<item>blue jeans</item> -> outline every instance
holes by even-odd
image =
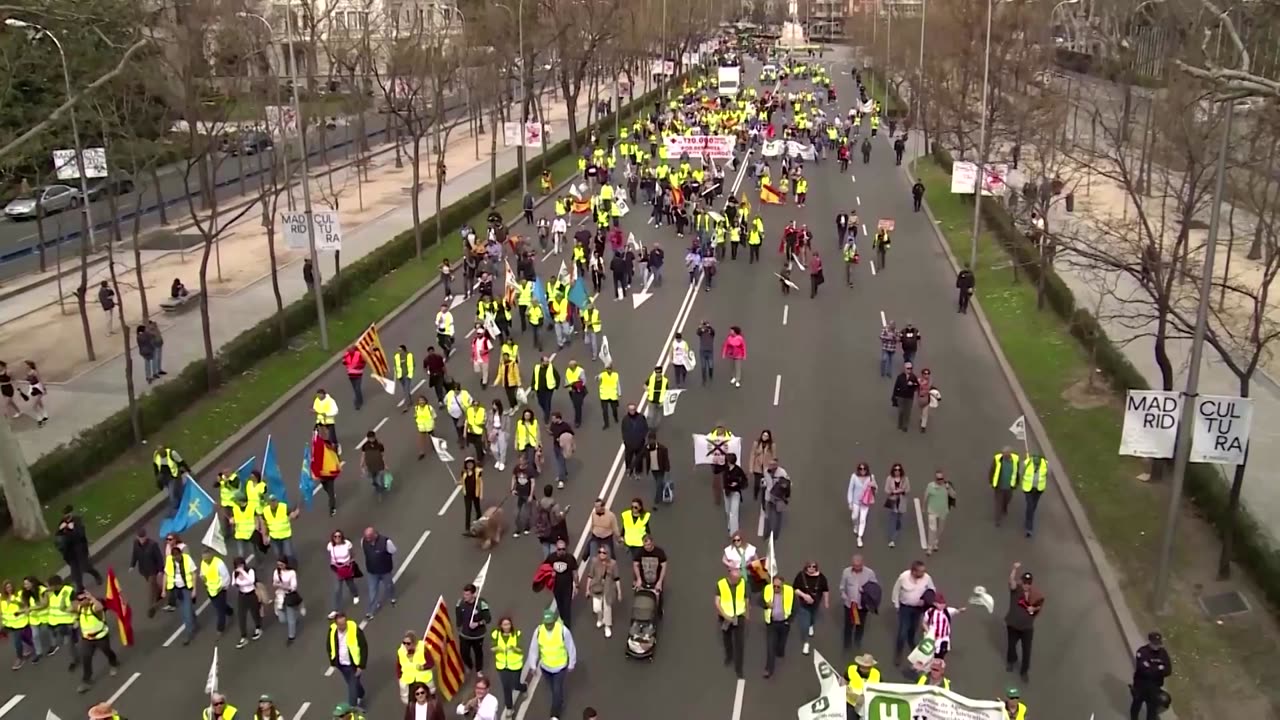
[[[402,377],[398,379],[398,385],[403,391],[405,398],[405,402],[408,406],[413,404],[412,394],[412,378],[408,377]]]
[[[572,325],[568,322],[556,322],[554,325],[556,339],[558,347],[563,347],[568,343],[573,330]]]
[[[299,607],[290,607],[282,605],[276,612],[277,619],[281,622],[285,623],[287,627],[287,636],[290,640],[296,638],[297,632],[297,628],[300,616]]]
[[[700,350],[700,361],[701,379],[704,384],[714,378],[714,364],[713,366],[714,355],[713,351],[707,350]]]
[[[586,331],[586,341],[590,350],[592,360],[598,359],[599,343],[599,333],[594,331]]]
[[[889,537],[890,542],[896,542],[901,531],[903,523],[903,514],[890,510],[888,523]]]
[[[187,639],[190,639],[194,634],[196,630],[196,616],[194,610],[191,590],[188,588],[175,588],[170,591],[178,608],[186,633]],[[225,597],[225,589],[223,593]]]
[[[882,349],[880,359],[880,377],[891,377],[895,352],[893,351],[887,351]]]
[[[798,601],[795,606],[796,610],[796,615],[799,620],[799,627],[801,632],[807,636],[809,630],[815,627],[819,612],[820,606],[816,604],[811,608]]]
[[[352,706],[361,706],[365,695],[365,690],[362,684],[360,676],[356,674],[357,668],[352,665],[338,665],[337,668],[343,678],[347,688],[347,703]]]
[[[771,535],[780,540],[784,523],[784,513],[778,511],[774,505],[770,504],[766,504],[765,509],[765,525],[766,537]]]
[[[384,593],[387,599],[394,602],[396,594],[392,573],[381,574],[367,573],[367,581],[369,600],[368,614],[373,615],[381,607],[381,603]]]
[[[901,605],[897,611],[897,626],[895,642],[895,657],[900,656],[902,652],[911,650],[915,647],[920,629],[923,611],[922,607]]]
[[[11,644],[15,654],[15,659],[22,659],[24,655],[23,645],[33,645],[29,627],[19,630],[7,630]]]
[[[332,598],[331,609],[337,611],[342,609],[342,590],[344,585],[354,600],[359,597],[359,591],[353,578],[341,579],[335,576],[332,593]]]
[[[272,544],[280,558],[286,558],[292,561],[296,560],[296,555],[294,546],[291,537],[282,539],[273,539]]]
[[[551,693],[550,708],[550,717],[561,717],[565,701],[564,686],[564,682],[567,672],[567,668],[563,668],[557,672],[551,672],[545,669],[541,671],[548,684]]]

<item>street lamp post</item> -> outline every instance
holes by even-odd
[[[661,7],[661,50],[660,65],[663,103],[667,100],[668,77],[666,72],[667,52],[667,0],[662,0]]]
[[[324,351],[330,349],[322,288],[322,273],[316,245],[313,209],[309,187],[310,171],[305,126],[305,119],[302,114],[298,90],[299,82],[296,57],[292,40],[293,28],[291,2],[286,2],[284,9],[286,28],[286,44],[289,60],[292,102],[298,125],[302,172],[302,183],[304,212],[307,218],[307,229],[308,249],[314,275],[311,288],[316,308],[321,347]],[[271,24],[265,17],[252,13],[242,12],[236,14],[241,17],[256,19],[264,23],[274,36],[274,30]]]
[[[970,259],[969,268],[977,268],[977,254],[981,217],[980,213],[983,182],[985,178],[985,157],[989,93],[989,79],[992,21],[994,0],[987,0],[986,34],[985,39],[983,82],[982,89],[981,119],[974,187],[974,211],[972,229]]]
[[[519,0],[516,13],[512,11],[510,7],[504,4],[495,5],[513,15],[517,25],[518,39],[518,53],[520,73],[519,81],[521,117],[519,140],[517,147],[518,162],[521,179],[521,194],[522,198],[528,195],[527,153],[523,143],[527,119],[528,105],[526,84],[529,74],[529,70],[524,52],[523,12],[524,0]]]
[[[921,15],[917,85],[914,90],[917,108],[916,118],[913,124],[918,123],[924,129],[923,98],[923,66],[925,45],[927,12],[927,0],[921,0]]]
[[[79,132],[74,103],[68,110],[73,136],[75,158],[81,193],[81,200],[90,246],[96,250],[96,239],[83,155],[84,151]],[[34,31],[33,40],[46,37],[56,46],[61,62],[65,93],[69,100],[74,96],[70,80],[68,65],[63,46],[56,36],[44,27],[14,18],[8,18],[4,21],[6,26],[18,29],[26,29]]]

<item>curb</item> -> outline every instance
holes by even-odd
[[[338,350],[331,358],[291,388],[234,434],[198,460],[191,468],[191,477],[196,478],[212,469],[216,461],[228,454],[233,448],[272,420],[289,403],[312,388],[322,375],[340,363],[342,350]],[[168,502],[167,492],[160,491],[114,525],[91,544],[89,551],[90,559],[97,560],[128,534],[133,532],[157,514]],[[441,281],[437,277],[379,320],[378,324],[384,325],[402,314],[409,308],[438,287]],[[577,180],[575,174],[557,185],[550,194],[535,202],[535,210]],[[505,225],[510,232],[523,220],[522,215],[518,214]],[[66,576],[70,570],[65,564],[57,573]]]
[[[1127,645],[1134,651],[1145,643],[1145,637],[1124,598],[1118,573],[1107,558],[1065,469],[1048,439],[1048,435],[1018,379],[1001,348],[978,300],[973,298],[971,304],[979,326],[1032,432],[1038,440],[1053,474],[1060,481],[1054,486],[1061,490],[1061,496],[1106,594],[1111,612]],[[961,267],[942,233],[926,199],[923,207],[937,240],[954,272],[958,273]],[[1171,709],[1162,714],[1171,720],[1176,720],[1177,716]],[[913,177],[905,166],[902,171],[908,178]]]

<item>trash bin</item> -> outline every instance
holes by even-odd
[[[1065,202],[1064,204],[1066,212],[1074,212],[1074,192],[1066,193]]]

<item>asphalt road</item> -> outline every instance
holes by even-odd
[[[689,436],[723,422],[749,441],[766,427],[774,431],[795,486],[790,522],[778,540],[780,567],[789,579],[807,559],[817,560],[834,585],[854,546],[843,497],[848,474],[857,461],[868,461],[879,478],[895,460],[906,465],[917,498],[935,468],[945,468],[961,493],[940,554],[930,559],[930,571],[954,604],[962,605],[975,584],[990,588],[998,601],[996,616],[975,608],[957,620],[950,674],[962,695],[991,698],[1017,679],[1002,670],[1004,581],[1014,559],[1034,572],[1049,601],[1038,632],[1031,684],[1023,690],[1033,716],[1116,718],[1125,705],[1128,658],[1087,557],[1063,505],[1052,489],[1040,508],[1038,537],[1026,541],[1015,524],[992,527],[986,470],[991,454],[1011,440],[1006,429],[1018,413],[1009,390],[973,319],[953,313],[953,276],[923,214],[910,213],[908,184],[883,142],[868,165],[853,165],[854,180],[837,174],[833,162],[810,170],[810,206],[765,208],[767,235],[762,266],[726,260],[712,292],[690,292],[679,271],[682,240],[645,224],[642,209],[623,223],[646,243],[661,241],[668,250],[667,285],[639,309],[602,299],[602,317],[627,398],[638,401],[644,378],[676,328],[691,336],[700,319],[710,320],[722,339],[729,325],[741,325],[750,347],[741,390],[730,386],[722,363],[710,388],[694,381],[662,428],[675,468],[677,502],[656,512],[652,530],[671,558],[667,610],[656,660],[643,664],[624,658],[624,599],[613,639],[605,640],[580,602],[574,623],[581,661],[569,681],[567,719],[591,704],[606,718],[669,716],[771,719],[788,716],[818,693],[810,659],[800,655],[797,631],[774,679],[762,680],[764,642],[758,613],[749,622],[745,683],[723,667],[711,597],[726,536],[723,514],[712,503],[706,467],[693,467]],[[336,368],[323,379],[343,407],[338,428],[347,449],[369,428],[379,426],[397,482],[390,503],[377,504],[354,470],[341,479],[338,517],[324,517],[324,498],[295,524],[302,588],[311,609],[297,644],[286,650],[283,628],[271,622],[261,641],[234,651],[234,630],[222,642],[222,689],[246,712],[261,692],[272,692],[287,718],[321,717],[345,695],[340,678],[326,677],[324,618],[330,581],[322,545],[335,526],[353,537],[373,523],[401,546],[399,606],[383,610],[367,629],[373,657],[366,675],[371,718],[397,717],[393,647],[405,629],[421,630],[438,594],[452,604],[486,556],[460,534],[462,520],[448,475],[434,458],[417,462],[411,416],[399,414],[390,396],[377,395],[359,414],[350,410],[350,390]],[[75,696],[62,658],[20,671],[22,699],[12,717],[80,717],[88,702],[115,696],[119,710],[136,720],[199,712],[214,638],[206,629],[189,648],[177,644],[175,615],[139,616],[137,647],[123,652],[119,677],[101,677],[89,696]],[[916,365],[931,368],[945,399],[927,435],[897,432],[888,400],[890,384],[876,376],[880,316],[918,325],[925,336]],[[651,499],[652,485],[619,477],[617,431],[601,432],[592,396],[568,487],[556,495],[571,507],[570,526],[577,537],[592,499],[606,496],[618,512],[634,496]],[[548,598],[528,590],[540,554],[532,539],[507,540],[495,554],[486,593],[496,616],[511,613],[528,636]],[[837,210],[856,206],[869,227],[881,216],[899,223],[887,268],[858,267],[855,289],[846,289],[832,227]],[[813,301],[805,290],[783,299],[775,277],[777,234],[789,218],[810,224],[826,263],[828,282]],[[229,466],[262,452],[268,430],[275,433],[287,483],[292,483],[311,419],[309,394],[302,396],[226,461]],[[869,523],[865,556],[885,585],[922,553],[915,513],[908,515],[897,549],[886,548],[886,511],[877,508]],[[432,294],[381,330],[387,348],[405,342],[422,356],[439,296]],[[821,618],[814,646],[841,669],[851,658],[840,650],[838,609]],[[892,654],[893,612],[872,619],[865,647],[887,665]],[[547,717],[547,690],[535,687],[525,708],[528,718]],[[573,358],[595,371],[581,342],[557,355],[558,368]],[[743,532],[756,544],[757,511],[743,507]],[[486,497],[496,498],[507,481],[489,469]],[[127,567],[127,548],[119,548],[99,566]],[[142,602],[139,581],[123,580],[136,609]],[[470,371],[456,355],[452,369],[475,390]],[[526,336],[520,340],[526,376],[533,351]],[[848,77],[838,76],[841,97],[852,97]],[[465,324],[472,304],[454,313]],[[555,407],[568,411],[568,398],[559,395]]]

